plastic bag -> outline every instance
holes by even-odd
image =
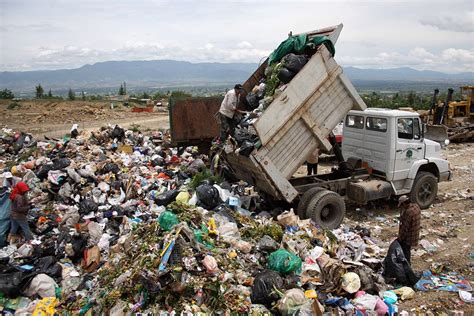
[[[25,291],[26,296],[31,297],[31,296],[38,295],[43,298],[48,297],[55,297],[57,284],[52,278],[45,274],[39,274],[33,278],[30,283],[28,287]]]
[[[12,298],[15,298],[21,295],[22,290],[25,288],[31,279],[35,274],[20,272],[12,272],[8,273],[0,274],[0,293],[3,293],[4,296]]]
[[[159,217],[158,221],[161,228],[166,231],[170,231],[173,227],[179,223],[179,221],[177,217],[174,213],[168,211],[164,211]]]
[[[409,287],[402,287],[392,291],[399,296],[401,296],[401,300],[406,300],[413,299],[415,295],[415,291],[411,288]]]
[[[197,205],[207,209],[211,210],[218,206],[222,202],[220,198],[218,190],[212,185],[210,184],[201,184],[203,185],[199,185],[196,189],[196,193],[198,200],[198,201]]]
[[[279,70],[278,75],[278,79],[285,84],[289,83],[293,78],[296,74],[286,68],[283,67]]]
[[[275,289],[279,290],[283,288],[283,280],[280,275],[276,272],[272,270],[264,270],[255,277],[252,287],[252,291],[250,296],[252,304],[259,304],[270,305],[279,299],[278,295],[275,291]]]
[[[282,315],[295,315],[300,309],[304,305],[309,302],[304,293],[301,289],[294,288],[289,290],[285,292],[283,296],[277,304],[277,308]]]
[[[275,271],[279,272],[283,274],[288,274],[293,272],[300,273],[302,268],[302,262],[300,258],[284,249],[280,249],[272,253],[271,253],[268,259],[268,268]]]
[[[58,281],[60,281],[62,276],[62,268],[60,264],[59,264],[54,256],[47,256],[39,259],[36,265],[38,269],[38,272],[46,274],[51,277]]]
[[[288,226],[297,226],[298,224],[299,217],[296,215],[294,213],[293,209],[289,210],[291,211],[286,211],[281,214],[277,216],[278,223],[285,227]]]
[[[239,154],[243,155],[244,156],[249,157],[252,152],[255,149],[254,144],[248,141],[244,141],[239,149]]]
[[[397,240],[394,240],[389,247],[387,255],[383,262],[383,276],[387,278],[395,278],[396,282],[405,285],[411,286],[417,283],[419,279],[415,274],[405,257],[401,246]]]
[[[259,100],[257,95],[253,93],[249,93],[246,97],[246,100],[249,106],[250,110],[252,110],[256,109],[259,105]]]
[[[69,166],[71,162],[68,158],[62,158],[55,160],[53,163],[52,170],[60,170],[65,168]]]
[[[101,172],[104,174],[111,172],[115,174],[116,174],[120,172],[120,168],[115,164],[110,162],[108,163],[106,163],[102,169]]]
[[[121,128],[117,125],[116,124],[111,134],[111,138],[114,139],[123,140],[125,137],[125,130]]]
[[[83,199],[79,204],[79,213],[83,215],[88,214],[92,212],[97,212],[98,210],[98,205],[91,199]]]
[[[203,264],[206,269],[207,272],[210,273],[214,273],[218,271],[218,266],[217,262],[215,258],[209,255],[206,255],[203,260]]]
[[[352,272],[348,272],[341,277],[341,286],[346,292],[351,293],[351,294],[356,292],[360,289],[361,285],[361,282],[359,277],[356,273]]]
[[[303,55],[296,55],[292,53],[290,53],[285,56],[282,60],[284,67],[294,73],[298,73],[305,65],[308,61],[307,57]]]
[[[166,206],[174,201],[180,192],[179,190],[171,190],[167,191],[158,195],[155,199],[155,203],[159,206]]]

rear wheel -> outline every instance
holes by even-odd
[[[329,229],[334,229],[340,226],[344,218],[345,214],[345,203],[343,198],[338,194],[331,191],[325,190],[316,194],[311,200],[308,205],[307,209],[307,213],[312,220],[321,227]]]
[[[430,172],[420,171],[415,178],[414,183],[412,189],[410,193],[410,200],[415,203],[419,205],[421,209],[425,209],[429,207],[434,201],[437,195],[438,187],[438,182],[436,177]]]
[[[320,192],[325,190],[324,188],[316,187],[315,187],[308,190],[302,195],[297,208],[297,215],[301,218],[299,219],[304,219],[308,218],[307,213],[306,215],[307,208],[311,199],[312,199],[314,195]]]

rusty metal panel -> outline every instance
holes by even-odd
[[[170,108],[169,112],[170,118],[170,125],[172,140],[175,144],[180,143],[191,142],[197,140],[201,140],[212,139],[219,135],[219,124],[214,115],[218,112],[223,97],[191,97],[189,98],[174,98],[170,99]]]

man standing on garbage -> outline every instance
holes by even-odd
[[[411,248],[417,246],[419,239],[420,232],[421,210],[418,204],[411,202],[409,198],[405,194],[399,198],[398,206],[401,207],[398,241],[402,248],[406,259],[411,265]]]
[[[10,228],[11,223],[10,219],[11,209],[11,200],[8,198],[13,188],[21,179],[13,176],[11,172],[4,172],[1,177],[0,202],[0,248],[6,246],[7,235]]]
[[[229,90],[226,94],[222,102],[218,113],[217,114],[219,118],[220,124],[220,141],[224,142],[229,134],[232,132],[236,124],[234,120],[234,116],[236,112],[245,113],[245,112],[238,110],[237,107],[239,104],[241,95],[244,90],[241,84],[236,84],[233,89]]]
[[[25,239],[28,241],[33,239],[33,235],[28,225],[27,219],[27,215],[30,207],[28,199],[26,194],[30,189],[27,184],[23,182],[19,182],[13,189],[9,197],[12,202],[11,213],[10,217],[11,219],[11,234],[14,235],[16,234],[19,228],[21,228],[23,232]]]

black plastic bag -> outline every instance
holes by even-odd
[[[110,162],[105,164],[101,171],[103,173],[101,174],[106,174],[110,172],[115,173],[113,174],[118,174],[120,172],[120,168],[115,164]]]
[[[211,210],[217,207],[222,202],[220,198],[218,190],[213,186],[209,184],[200,184],[196,189],[196,193],[198,200],[198,201],[197,205],[207,209]]]
[[[253,143],[248,141],[244,141],[241,146],[239,150],[239,154],[240,154],[247,157],[251,154],[254,149],[254,145]]]
[[[60,170],[65,168],[69,166],[71,162],[70,159],[66,158],[61,158],[54,161],[53,162],[52,170]]]
[[[291,53],[287,55],[282,59],[283,65],[284,67],[290,71],[296,74],[297,73],[303,68],[308,61],[307,57],[303,55],[296,55],[292,53]]]
[[[36,175],[41,181],[45,180],[48,176],[49,171],[52,170],[53,170],[53,164],[45,164],[36,174]]]
[[[174,201],[176,197],[179,193],[181,191],[177,190],[170,190],[158,195],[155,199],[155,203],[159,206],[166,206]]]
[[[277,77],[282,83],[286,84],[290,82],[296,74],[297,73],[295,73],[291,71],[286,68],[282,67],[278,73]]]
[[[279,274],[275,271],[269,270],[265,270],[256,276],[253,283],[251,295],[251,302],[254,304],[263,304],[268,306],[279,299],[279,295],[274,292],[275,288],[279,290],[283,289],[283,280]]]
[[[91,199],[83,199],[79,204],[79,213],[82,215],[88,214],[92,212],[97,212],[98,210],[98,205]]]
[[[0,274],[0,293],[7,297],[11,298],[15,298],[21,296],[23,291],[24,291],[31,280],[37,273],[28,273],[19,271],[17,272],[13,272],[4,274]]]
[[[113,130],[111,134],[111,138],[113,139],[117,139],[121,141],[125,138],[125,130],[121,128],[117,125],[116,125]]]
[[[401,246],[397,240],[394,240],[389,247],[387,255],[383,262],[383,276],[387,279],[395,279],[396,282],[403,285],[413,286],[420,278],[415,274],[410,265],[406,259]]]
[[[251,110],[252,110],[256,109],[259,105],[259,100],[256,94],[252,93],[247,94],[246,98],[248,105],[250,109]]]
[[[39,273],[43,273],[48,275],[53,278],[57,281],[60,281],[62,277],[62,267],[59,263],[58,265],[56,258],[53,256],[45,256],[47,257],[40,258],[36,264],[38,274]]]

